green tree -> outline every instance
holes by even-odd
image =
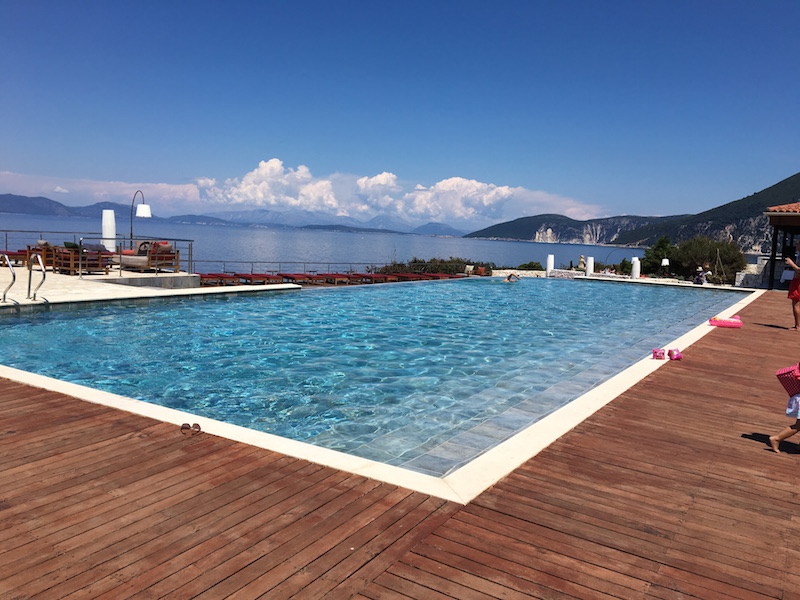
[[[736,272],[743,270],[747,263],[746,257],[738,246],[732,241],[726,242],[716,241],[704,236],[699,236],[683,242],[675,248],[671,262],[671,269],[688,279],[694,278],[699,267],[705,270],[711,270],[712,274],[708,279],[710,283],[727,284],[734,284]]]
[[[642,274],[661,274],[664,270],[661,265],[662,260],[665,258],[669,259],[671,264],[675,247],[671,245],[669,238],[663,235],[652,247],[646,249],[640,263]]]

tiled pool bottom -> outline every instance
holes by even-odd
[[[709,308],[697,315],[675,323],[652,338],[637,341],[623,348],[603,342],[587,344],[579,356],[572,355],[554,369],[549,378],[538,371],[531,373],[522,365],[498,382],[496,387],[470,396],[459,395],[458,384],[454,384],[453,396],[459,400],[459,406],[453,409],[454,413],[464,415],[464,420],[457,428],[458,432],[442,441],[436,417],[414,422],[368,443],[343,450],[362,457],[436,477],[443,477],[466,465],[488,450],[507,440],[642,360],[651,355],[653,348],[666,346],[730,306],[729,302]],[[306,441],[331,448],[342,446],[340,434],[335,429]],[[486,414],[486,404],[492,405],[493,414]],[[469,416],[475,414],[483,415],[477,419]]]

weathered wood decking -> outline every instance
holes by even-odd
[[[665,365],[470,503],[463,506],[205,434],[180,433],[179,428],[0,379],[0,598],[312,598],[678,598],[800,598],[796,543],[800,457],[793,442],[784,444],[788,452],[777,456],[765,444],[766,436],[792,422],[782,416],[786,398],[773,372],[800,358],[800,333],[785,329],[792,319],[785,293],[769,292],[742,311],[743,329],[717,329],[684,352],[684,360]]]

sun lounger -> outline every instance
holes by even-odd
[[[375,283],[385,283],[387,280],[387,275],[383,274],[371,273],[355,273],[350,275],[351,277],[359,279],[361,283],[366,283],[370,284]]]
[[[240,283],[240,278],[232,274],[220,273],[200,273],[199,276],[200,276],[201,286],[237,285]]]
[[[5,254],[8,258],[8,259],[16,264],[27,265],[27,258],[28,254],[27,250],[18,250],[14,251],[8,250],[0,251],[0,254]]]
[[[427,275],[427,274],[407,273],[396,273],[395,275],[397,276],[399,281],[413,281],[430,280],[434,278]]]
[[[336,285],[342,284],[346,284],[350,283],[350,276],[346,274],[334,273],[326,273],[322,274],[318,274],[318,277],[322,277],[325,283]]]
[[[239,278],[244,283],[255,285],[262,285],[279,283],[283,283],[285,279],[281,276],[263,273],[235,273],[234,276]]]
[[[311,276],[305,273],[278,273],[279,276],[283,278],[284,281],[288,281],[290,283],[311,283]]]

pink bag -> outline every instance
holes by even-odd
[[[794,396],[800,393],[800,366],[796,364],[791,366],[780,369],[775,374],[789,395],[790,396]]]
[[[658,360],[664,360],[665,358],[665,350],[663,349],[654,348],[652,351],[652,358]]]

